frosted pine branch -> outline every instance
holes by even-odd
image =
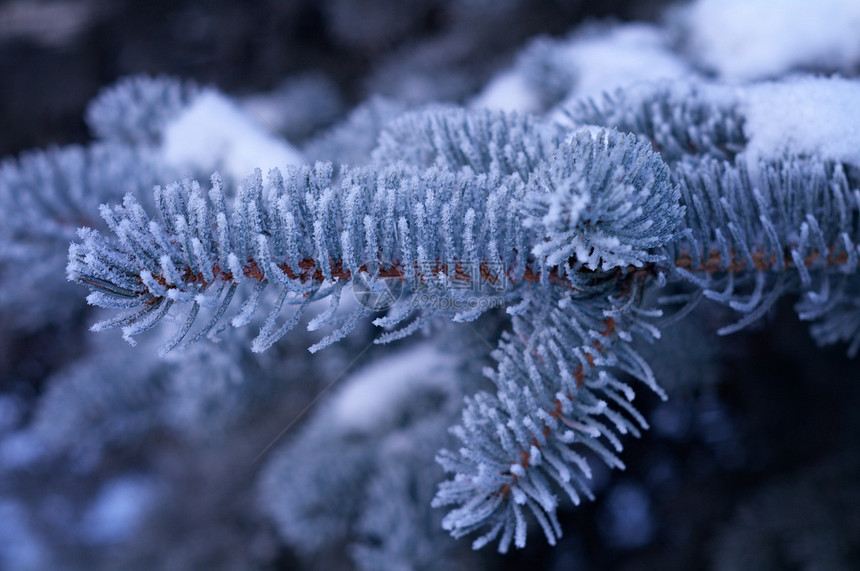
[[[384,342],[407,336],[439,312],[458,322],[477,319],[490,305],[451,310],[459,300],[496,297],[513,317],[513,331],[502,336],[494,355],[498,368],[486,371],[498,391],[467,398],[462,424],[453,431],[464,446],[457,452],[443,452],[438,459],[455,478],[441,486],[435,505],[453,506],[442,524],[456,537],[479,531],[476,548],[498,539],[501,550],[525,545],[527,512],[540,523],[550,543],[559,537],[557,489],[575,503],[589,496],[589,455],[619,469],[623,435],[636,435],[648,425],[632,403],[635,392],[623,377],[635,378],[662,395],[648,365],[629,343],[636,336],[657,340],[661,307],[646,304],[646,293],[673,282],[683,293],[659,301],[664,305],[685,304],[673,317],[680,318],[705,297],[738,311],[738,321],[719,330],[726,335],[759,320],[780,296],[801,293],[800,316],[819,321],[814,330],[820,341],[849,340],[856,351],[860,332],[838,312],[856,313],[860,196],[845,165],[810,157],[757,160],[739,155],[732,161],[698,156],[698,143],[727,151],[733,119],[710,119],[711,106],[696,103],[689,111],[711,129],[685,141],[655,124],[650,136],[667,135],[680,153],[669,167],[645,139],[589,126],[565,135],[555,127],[513,115],[434,109],[405,117],[383,129],[374,164],[343,168],[336,177],[329,163],[270,172],[265,182],[259,171],[230,193],[216,175],[209,190],[190,180],[155,189],[158,217],[151,217],[133,197],[101,212],[116,239],[85,228],[70,249],[69,278],[90,287],[89,303],[121,310],[118,316],[96,325],[97,330],[119,325],[128,340],[182,307],[178,328],[163,351],[216,333],[224,320],[239,328],[250,323],[265,303],[266,316],[251,348],[261,352],[296,325],[309,302],[327,297],[331,305],[309,323],[309,329],[333,328],[312,352],[343,337],[375,308],[360,303],[346,316],[337,315],[345,291],[363,284],[372,291],[387,279],[400,284],[403,293],[374,324],[398,329],[379,338]],[[414,303],[427,290],[452,303],[427,307]],[[265,289],[276,289],[276,301],[266,300]],[[295,308],[287,319],[280,316],[288,305]]]
[[[118,239],[111,242],[95,231],[81,230],[82,243],[71,246],[69,278],[92,287],[90,304],[132,310],[95,327],[122,326],[127,339],[155,325],[175,304],[191,305],[167,351],[188,335],[201,308],[211,308],[212,318],[192,339],[208,334],[226,312],[237,286],[251,282],[254,291],[232,320],[236,326],[250,322],[263,289],[272,284],[282,291],[254,345],[263,350],[289,329],[274,325],[288,297],[309,299],[323,291],[330,293],[334,308],[344,285],[360,275],[369,276],[370,286],[385,278],[400,279],[407,294],[402,303],[407,304],[412,293],[428,287],[444,296],[461,295],[451,283],[464,282],[479,294],[482,288],[513,301],[521,284],[530,282],[553,283],[584,293],[605,286],[600,274],[629,263],[617,253],[638,247],[637,261],[663,259],[647,251],[671,237],[671,225],[678,220],[677,191],[669,185],[659,157],[635,139],[608,132],[597,136],[585,131],[551,160],[565,162],[575,157],[585,165],[572,175],[560,167],[551,172],[593,181],[584,187],[559,179],[557,189],[528,186],[518,172],[504,175],[491,163],[487,173],[476,173],[467,167],[457,172],[433,167],[426,169],[405,165],[363,167],[345,170],[337,181],[326,164],[271,172],[265,185],[259,172],[241,185],[230,206],[217,176],[208,192],[189,180],[155,190],[160,219],[151,219],[132,196],[113,209],[104,206],[101,213]],[[615,231],[620,236],[591,239],[593,250],[589,260],[575,260],[573,249],[563,255],[567,267],[549,260],[540,245],[544,237],[524,226],[526,194],[538,202],[549,192],[580,194],[593,217],[618,217],[622,225],[668,203],[675,212],[656,225],[647,220],[639,221],[641,240],[619,228],[594,228],[604,234]],[[359,308],[333,336],[345,335],[367,308]],[[454,320],[475,319],[479,310],[454,313]],[[630,201],[634,195],[655,205],[644,210]],[[398,319],[386,318],[386,325],[395,325],[411,313],[403,308]],[[595,161],[602,149],[613,149],[609,161]],[[625,181],[625,174],[631,168],[643,170]],[[436,310],[422,311],[425,318]],[[586,215],[581,224],[592,224]]]
[[[224,315],[235,287],[249,282],[255,291],[233,320],[235,324],[248,321],[262,289],[271,284],[284,292],[268,315],[272,323],[279,313],[288,295],[309,298],[322,287],[336,291],[358,274],[369,274],[371,281],[397,277],[412,291],[423,286],[423,282],[444,283],[460,277],[483,281],[500,289],[510,281],[520,282],[527,277],[524,255],[528,248],[514,205],[525,187],[519,178],[417,169],[404,166],[350,170],[336,186],[329,165],[273,171],[264,186],[260,172],[242,185],[230,209],[217,176],[208,192],[190,180],[155,191],[161,219],[150,219],[136,201],[129,196],[122,206],[101,211],[119,240],[111,243],[94,230],[81,231],[83,242],[70,250],[69,277],[94,289],[90,303],[133,310],[118,321],[128,337],[142,330],[137,324],[154,325],[172,303],[191,304],[185,329],[176,339],[184,338],[200,306],[215,306],[215,316]],[[495,207],[481,212],[465,207],[479,197],[486,197]],[[273,343],[272,332],[265,328],[257,343]],[[197,335],[204,334],[216,324],[216,318]]]
[[[453,480],[442,483],[433,505],[454,505],[442,523],[456,538],[477,531],[483,532],[473,543],[475,549],[497,539],[499,551],[506,552],[512,541],[517,548],[526,545],[526,512],[534,515],[551,545],[562,535],[556,515],[559,502],[553,491],[559,487],[567,499],[578,505],[583,497],[592,498],[589,481],[592,473],[588,458],[595,456],[613,468],[625,467],[618,455],[623,449],[621,435],[637,435],[649,425],[631,403],[635,390],[617,377],[613,371],[622,371],[641,381],[665,398],[645,361],[629,346],[633,332],[651,338],[660,336],[656,328],[647,322],[660,313],[644,311],[634,305],[639,293],[634,288],[625,299],[603,300],[585,306],[559,290],[531,291],[529,301],[532,310],[514,318],[513,334],[505,335],[493,356],[498,362],[498,369],[486,371],[498,389],[496,396],[481,392],[466,401],[462,424],[451,429],[463,445],[459,452],[443,451],[438,458],[447,471],[456,473]]]

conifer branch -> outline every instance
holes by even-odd
[[[92,288],[90,304],[131,310],[128,314],[95,327],[123,326],[126,339],[157,323],[173,304],[190,305],[177,344],[190,330],[201,307],[215,307],[214,313],[222,316],[230,302],[223,289],[251,282],[259,286],[233,320],[234,324],[246,324],[255,313],[261,289],[271,284],[294,296],[307,296],[324,284],[348,283],[360,274],[369,276],[371,289],[381,280],[395,278],[403,282],[406,295],[400,306],[410,303],[415,293],[430,288],[444,296],[461,296],[454,283],[466,284],[472,295],[501,294],[509,302],[518,298],[522,283],[552,283],[585,294],[607,288],[606,272],[663,258],[654,249],[669,237],[681,211],[659,157],[637,139],[616,134],[582,132],[553,159],[565,164],[576,157],[576,172],[557,166],[527,184],[518,171],[502,175],[493,158],[481,166],[490,172],[477,174],[467,166],[458,172],[436,167],[425,168],[402,165],[348,169],[335,181],[330,164],[271,172],[265,185],[259,172],[241,185],[230,208],[219,178],[205,194],[196,182],[186,181],[155,190],[160,219],[151,219],[132,196],[113,209],[102,207],[102,216],[119,240],[111,242],[92,230],[81,231],[82,243],[71,246],[69,278]],[[584,247],[581,237],[572,248],[561,242],[550,253],[543,244],[551,217],[557,214],[546,198],[555,191],[585,208],[584,212],[567,212],[565,235],[585,235],[592,249],[587,260],[576,259],[574,249]],[[672,212],[656,224],[645,220],[667,204]],[[267,322],[275,322],[286,299],[284,295],[270,310]],[[264,348],[277,339],[264,330],[254,344]],[[629,202],[631,191],[650,202],[646,210]],[[475,319],[481,312],[460,313],[454,319]],[[635,219],[638,234],[628,234]],[[206,327],[191,338],[208,334]]]
[[[116,239],[85,228],[70,249],[68,278],[91,288],[89,303],[122,310],[121,315],[95,325],[96,330],[119,325],[129,340],[181,306],[187,309],[165,351],[214,333],[236,297],[244,300],[229,320],[236,327],[247,325],[265,302],[264,291],[270,285],[279,291],[251,348],[262,351],[295,326],[310,301],[328,296],[331,306],[310,322],[311,330],[330,324],[335,330],[310,350],[315,351],[341,338],[375,308],[360,304],[349,317],[335,319],[344,288],[363,283],[372,290],[388,279],[402,285],[402,294],[375,323],[390,328],[416,318],[379,339],[388,342],[410,334],[438,312],[460,321],[477,319],[489,306],[450,311],[414,304],[428,290],[452,302],[472,298],[500,298],[513,316],[513,332],[503,334],[494,356],[498,366],[485,372],[497,387],[496,395],[481,392],[466,400],[462,424],[453,430],[464,448],[439,454],[439,461],[455,477],[442,485],[433,505],[453,506],[442,525],[457,537],[480,531],[475,548],[497,539],[501,551],[526,543],[526,511],[534,515],[552,544],[561,536],[554,489],[561,488],[574,504],[589,496],[590,455],[621,469],[622,437],[648,427],[632,403],[636,391],[624,381],[630,376],[663,395],[649,367],[630,345],[635,336],[659,339],[655,320],[663,311],[644,302],[646,291],[674,282],[688,285],[688,308],[705,297],[736,309],[741,319],[719,331],[731,334],[762,317],[782,294],[803,293],[802,317],[819,320],[820,340],[852,339],[852,351],[860,344],[860,329],[836,318],[857,289],[860,198],[841,165],[802,157],[755,164],[694,156],[698,143],[724,148],[733,122],[704,104],[687,110],[710,126],[714,140],[699,132],[697,142],[677,142],[679,154],[670,168],[644,139],[588,126],[568,135],[528,117],[444,109],[409,115],[383,129],[371,166],[345,168],[335,177],[328,163],[270,172],[265,184],[259,170],[230,196],[216,175],[208,192],[190,180],[155,189],[158,217],[151,218],[133,197],[101,212]],[[279,326],[280,311],[290,303],[299,308]],[[207,313],[205,324],[192,333],[196,320]]]

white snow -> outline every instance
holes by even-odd
[[[470,103],[470,108],[484,108],[492,110],[523,113],[534,113],[540,111],[540,101],[536,92],[529,84],[525,76],[520,69],[514,68],[505,71],[495,76]]]
[[[331,414],[327,416],[335,428],[345,432],[350,431],[363,432],[372,430],[377,426],[393,420],[400,412],[405,401],[417,394],[415,389],[437,387],[444,392],[451,385],[455,360],[429,344],[419,345],[377,360],[348,378],[348,382],[331,401]]]
[[[546,65],[573,78],[566,100],[599,95],[638,82],[694,76],[692,68],[669,48],[666,31],[653,25],[636,23],[614,26],[596,25],[583,32],[577,32],[567,39],[554,42],[548,47]],[[469,106],[532,113],[540,111],[540,87],[529,81],[528,65],[534,65],[534,59],[523,58],[518,64],[496,76],[472,102]]]
[[[755,84],[739,90],[740,112],[745,118],[744,131],[749,140],[745,153],[750,159],[780,157],[787,153],[799,155],[814,155],[826,159],[860,165],[860,82],[838,78],[799,77],[780,82]]]
[[[691,51],[707,67],[714,70],[725,79],[744,80],[776,77],[792,70],[814,67],[832,71],[849,71],[860,62],[860,0],[699,0],[679,11],[679,19]]]
[[[125,476],[109,481],[103,485],[88,510],[84,514],[82,523],[87,539],[94,543],[114,543],[127,539],[136,531],[148,508],[153,502],[156,496],[154,484],[147,478],[137,476]]]
[[[692,69],[677,55],[670,50],[665,30],[646,24],[628,24],[575,37],[559,55],[574,70],[576,81],[567,98],[591,97],[639,82],[688,77],[695,75]]]
[[[223,95],[211,90],[203,93],[178,116],[165,127],[161,152],[166,163],[181,170],[193,169],[207,174],[217,170],[223,175],[241,180],[252,174],[255,168],[259,168],[265,173],[272,168],[304,164],[301,155],[288,143],[271,132]]]

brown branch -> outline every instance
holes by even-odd
[[[322,282],[326,279],[322,270],[313,258],[306,258],[298,262],[296,269],[285,263],[276,266],[291,280]],[[233,272],[225,272],[217,263],[211,270],[212,278],[208,279],[202,272],[196,272],[187,265],[181,272],[183,285],[199,284],[204,290],[217,281],[230,281],[234,279]],[[267,278],[255,259],[251,258],[241,267],[244,277],[260,282]],[[401,265],[395,263],[386,268],[380,268],[376,274],[378,278],[399,279],[405,282],[407,273]],[[420,280],[424,280],[425,275],[437,276],[442,275],[449,275],[448,265],[437,261],[431,269],[421,272],[418,264],[414,264],[414,271]],[[489,284],[500,284],[503,278],[492,270],[489,263],[484,262],[479,265],[479,278]],[[352,279],[352,271],[344,268],[341,261],[330,260],[330,274],[332,278],[348,281]],[[472,282],[473,276],[466,272],[463,263],[458,263],[453,266],[453,279],[463,282]],[[558,268],[553,268],[548,278],[549,282],[573,290],[578,290],[569,281],[559,276]],[[541,275],[530,268],[526,268],[519,281],[535,283],[540,281]],[[153,273],[153,279],[164,287],[172,287],[162,275]],[[358,268],[359,272],[368,272],[367,264],[363,264]],[[506,272],[506,277],[514,284],[518,280],[512,278],[511,272]],[[143,295],[150,293],[144,286]],[[138,278],[138,282],[143,286],[143,281]]]
[[[694,267],[692,256],[688,253],[682,254],[673,262],[676,267],[692,271],[703,271],[711,274],[720,272],[737,273],[749,270],[748,261],[739,256],[738,251],[734,249],[729,252],[730,260],[725,265],[720,253],[715,250],[709,251],[707,257],[700,261],[699,265]],[[821,253],[817,251],[804,257],[803,263],[805,267],[810,268],[818,263],[823,266],[844,265],[848,260],[848,254],[844,252],[837,253],[836,247],[830,246],[822,261]],[[777,266],[777,257],[773,254],[766,256],[762,251],[752,251],[751,256],[755,270],[761,272],[771,270]],[[787,269],[795,266],[794,258],[787,252],[783,255],[782,262]]]
[[[733,249],[729,252],[730,259],[725,261],[718,250],[711,250],[695,267],[691,253],[682,253],[672,263],[676,267],[695,272],[716,273],[740,273],[750,269],[747,260],[740,256],[737,250]],[[640,267],[630,266],[605,272],[580,268],[578,273],[591,275],[591,284],[596,285],[601,282],[622,279],[618,287],[623,294],[635,280],[657,275],[660,266],[654,262]],[[286,263],[278,264],[278,268],[291,280],[322,282],[326,279],[322,270],[313,258],[305,258],[298,262],[295,268]],[[204,290],[216,281],[230,281],[234,279],[232,272],[225,272],[217,263],[212,269],[212,278],[208,279],[202,272],[197,272],[186,266],[181,273],[184,285],[199,284]],[[830,266],[845,264],[849,258],[846,252],[838,252],[836,247],[831,246],[823,258],[818,250],[804,257],[803,264],[809,269],[815,265]],[[754,270],[760,272],[773,270],[777,266],[778,258],[774,253],[766,254],[762,251],[752,251],[751,256]],[[413,269],[419,280],[424,280],[426,276],[449,275],[449,266],[437,260],[429,270],[415,263]],[[244,277],[260,282],[267,278],[255,259],[251,258],[241,267]],[[386,268],[380,267],[376,275],[381,278],[406,280],[406,272],[403,266],[395,263]],[[511,283],[523,282],[536,283],[541,280],[541,274],[528,266],[516,280],[509,270],[505,275]],[[489,263],[483,261],[479,266],[479,278],[489,284],[501,283],[502,276],[494,272]],[[338,260],[330,260],[330,277],[349,281],[353,273]],[[581,291],[568,280],[561,276],[559,267],[551,268],[548,278],[548,282],[576,291]],[[452,278],[462,282],[470,282],[474,277],[465,271],[463,263],[456,263],[453,267]],[[785,268],[795,267],[795,261],[787,251],[780,260]],[[171,287],[163,276],[153,273],[153,278],[163,287]],[[139,282],[143,287],[142,295],[152,295],[139,278]],[[358,268],[360,272],[368,272],[367,264],[363,264]],[[571,258],[568,265],[573,266],[577,260]]]

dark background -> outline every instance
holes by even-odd
[[[563,34],[587,18],[647,19],[655,16],[662,2],[542,0],[518,2],[481,3],[463,9],[446,0],[417,0],[411,3],[364,0],[317,1],[309,0],[243,2],[226,0],[190,1],[102,1],[34,2],[6,0],[0,6],[0,70],[0,156],[28,148],[86,140],[88,135],[82,118],[85,104],[103,88],[122,76],[140,73],[173,75],[215,85],[230,94],[246,94],[274,88],[285,77],[308,70],[321,71],[336,82],[346,102],[357,103],[375,90],[372,78],[402,54],[421,49],[433,52],[439,72],[461,73],[470,77],[460,96],[480,87],[494,69],[508,62],[527,39],[537,34]],[[498,19],[496,26],[478,25],[468,19]],[[472,27],[475,36],[463,41]]]
[[[456,76],[449,99],[459,102],[476,92],[496,70],[509,63],[526,41],[537,34],[564,34],[586,19],[648,20],[656,16],[665,3],[628,1],[586,2],[555,0],[498,3],[506,7],[490,12],[491,2],[462,6],[441,0],[397,1],[211,1],[0,2],[0,156],[31,148],[89,140],[83,118],[85,105],[101,88],[130,73],[171,74],[215,85],[232,96],[271,90],[288,76],[309,71],[321,72],[335,84],[347,109],[374,93],[396,92],[398,74],[413,53],[427,75]],[[665,405],[654,400],[638,406],[658,422],[640,441],[628,440],[624,456],[628,471],[612,475],[612,485],[620,494],[605,493],[596,501],[564,514],[565,538],[559,548],[548,548],[536,532],[525,549],[501,561],[486,553],[488,564],[516,569],[567,569],[573,562],[590,569],[691,569],[705,564],[727,527],[767,530],[747,521],[746,511],[768,510],[762,496],[776,483],[792,489],[794,475],[833,459],[848,458],[856,476],[856,451],[860,441],[858,365],[844,356],[844,347],[818,349],[786,301],[768,324],[728,340],[720,352],[717,381]],[[33,402],[46,368],[22,369],[25,362],[60,363],[64,358],[51,341],[63,331],[39,331],[4,349],[3,376],[30,385]],[[643,536],[626,529],[612,501],[624,503],[624,490],[647,497],[652,530]],[[267,563],[273,568],[292,569],[296,561],[286,548]],[[777,551],[793,543],[792,531],[774,530],[773,543]],[[624,544],[624,537],[645,537],[645,541]]]

